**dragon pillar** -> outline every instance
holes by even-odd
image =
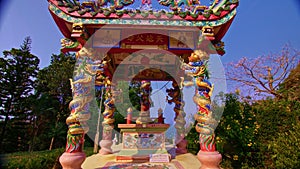
[[[209,80],[209,74],[207,69],[207,65],[209,56],[205,51],[197,50],[193,52],[189,58],[189,64],[182,63],[182,67],[185,71],[187,75],[193,77],[192,81],[187,82],[182,81],[182,86],[195,86],[195,94],[193,99],[197,106],[198,112],[193,116],[197,122],[196,126],[196,130],[199,134],[200,150],[198,154],[198,157],[202,165],[201,169],[212,168],[219,168],[218,166],[221,160],[221,155],[216,151],[215,142],[215,137],[214,130],[217,125],[217,121],[213,118],[213,113],[211,110],[211,98],[214,86]]]
[[[111,147],[113,143],[112,138],[112,132],[114,128],[114,124],[115,118],[114,120],[115,106],[115,100],[113,96],[112,86],[111,85],[107,86],[105,96],[106,100],[104,102],[105,109],[103,113],[102,112],[103,117],[102,128],[103,126],[102,139],[100,142],[101,149],[99,150],[99,154],[105,155],[106,154],[111,154],[112,152],[112,151]]]
[[[187,153],[187,149],[186,148],[187,144],[187,140],[184,139],[185,135],[185,123],[186,125],[185,117],[186,115],[183,109],[184,105],[184,101],[183,101],[180,88],[176,82],[174,81],[173,80],[172,87],[174,88],[168,89],[165,91],[168,93],[167,100],[167,101],[169,104],[174,103],[175,105],[174,109],[173,109],[175,113],[175,117],[174,119],[176,123],[175,122],[176,134],[176,147],[177,145],[176,153],[179,154],[183,154]],[[168,96],[173,98],[169,100],[168,97]]]
[[[141,88],[141,111],[137,120],[136,119],[136,124],[147,124],[151,122],[150,113],[149,108],[150,110],[151,103],[150,99],[151,87],[151,83],[148,81],[142,81]]]
[[[88,132],[89,128],[87,125],[87,121],[90,117],[89,107],[91,102],[94,100],[94,83],[93,83],[97,68],[97,64],[95,64],[91,58],[91,52],[85,48],[82,48],[77,54],[77,60],[74,73],[73,79],[70,79],[72,90],[73,96],[73,100],[70,102],[69,107],[72,110],[69,116],[66,120],[68,127],[66,150],[64,154],[60,158],[60,162],[63,168],[67,168],[76,169],[81,168],[81,165],[85,159],[85,155],[82,151],[84,142],[84,135]]]

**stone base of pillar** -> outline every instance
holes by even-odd
[[[112,140],[102,140],[101,139],[100,144],[101,149],[99,150],[99,154],[104,155],[111,154],[113,153],[111,147],[113,143]]]
[[[177,146],[176,150],[176,154],[186,154],[188,152],[187,149],[187,140],[183,139],[175,146]]]
[[[218,152],[217,151],[211,152],[202,151],[200,150],[197,155],[198,158],[201,163],[201,165],[200,169],[220,169],[219,165],[222,159],[222,155]]]
[[[64,153],[60,156],[59,161],[62,166],[63,169],[82,169],[81,166],[84,161],[86,157],[85,153],[81,152],[71,153],[66,152]]]

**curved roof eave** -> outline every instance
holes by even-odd
[[[81,23],[85,25],[91,24],[96,25],[103,25],[107,24],[120,25],[142,25],[169,26],[173,26],[196,27],[211,26],[213,27],[220,26],[227,23],[229,21],[236,15],[236,7],[235,7],[230,11],[228,11],[228,13],[219,15],[222,17],[211,16],[210,18],[209,18],[205,20],[189,20],[180,18],[178,19],[161,18],[159,19],[148,18],[138,17],[133,18],[119,17],[108,17],[104,18],[98,17],[93,17],[77,16],[69,13],[63,9],[50,2],[49,5],[49,9],[51,13],[62,19],[66,22],[73,23]]]

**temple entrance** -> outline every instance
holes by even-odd
[[[209,80],[209,75],[207,69],[207,64],[209,57],[210,48],[205,48],[209,44],[202,38],[201,33],[194,30],[187,31],[183,33],[176,30],[164,30],[165,34],[156,33],[158,29],[151,30],[137,27],[136,30],[137,34],[133,34],[127,28],[119,29],[109,27],[98,29],[86,44],[77,54],[77,62],[72,83],[75,99],[70,103],[70,107],[75,111],[84,109],[86,112],[93,96],[87,93],[92,89],[94,84],[97,91],[101,90],[104,110],[102,113],[103,122],[98,121],[97,130],[102,129],[96,134],[103,136],[99,142],[100,147],[99,154],[104,155],[113,154],[112,148],[114,136],[114,132],[115,120],[114,116],[116,111],[123,112],[127,109],[126,119],[127,123],[116,125],[120,129],[122,140],[122,147],[120,151],[115,154],[115,161],[120,162],[160,162],[167,163],[178,155],[187,153],[187,141],[184,139],[187,133],[186,126],[186,113],[184,110],[184,100],[182,96],[182,90],[184,87],[195,86],[195,92],[189,96],[197,106],[197,110],[196,114],[191,114],[197,122],[196,129],[200,134],[202,141],[200,144],[204,151],[215,151],[214,132],[217,121],[213,118],[211,108],[211,97],[214,87]],[[152,81],[172,81],[172,88],[166,89],[167,97],[166,102],[174,104],[173,113],[175,114],[174,121],[175,132],[174,137],[174,146],[167,150],[166,146],[165,135],[170,125],[164,123],[163,110],[157,114],[157,118],[153,120],[150,116]],[[140,85],[140,109],[137,117],[132,117],[131,106],[124,108],[121,103],[116,103],[116,97],[125,94],[125,97],[129,97],[125,91],[117,87],[120,82],[126,83],[131,81],[139,81]],[[72,113],[67,121],[72,131],[77,132],[81,129],[85,131],[88,127],[86,124],[88,119],[83,111],[78,111],[80,119]],[[69,147],[70,152],[77,150],[71,143]],[[201,41],[203,47],[194,45],[197,41]],[[84,100],[83,105],[77,104],[76,100]],[[148,42],[144,44],[141,42],[153,40],[153,43]],[[157,43],[161,40],[161,44]],[[81,127],[77,127],[79,123]]]
[[[238,1],[230,0],[214,0],[208,5],[199,1],[167,1],[163,0],[147,1],[120,0],[114,1],[102,0],[85,2],[87,1],[48,0],[50,12],[65,38],[61,40],[63,52],[76,51],[77,60],[71,85],[74,99],[70,102],[71,113],[66,122],[69,128],[67,136],[66,152],[59,158],[63,168],[80,168],[85,158],[83,151],[84,136],[89,130],[87,123],[91,116],[91,108],[95,103],[95,90],[101,91],[101,98],[103,102],[101,113],[103,120],[97,127],[97,133],[102,136],[100,143],[101,148],[97,157],[110,157],[115,121],[114,117],[116,109],[120,112],[126,112],[126,124],[118,124],[123,136],[123,148],[112,160],[143,161],[158,162],[161,156],[166,160],[161,162],[168,162],[168,152],[165,147],[165,132],[169,127],[158,114],[157,119],[151,119],[150,112],[151,103],[150,96],[153,81],[172,81],[172,87],[165,90],[168,96],[166,100],[174,105],[176,136],[176,154],[187,154],[185,136],[186,114],[183,109],[184,105],[181,92],[183,88],[193,86],[194,88],[193,95],[189,97],[197,107],[193,117],[197,122],[195,128],[199,134],[199,141],[201,150],[196,157],[192,155],[184,158],[192,161],[180,163],[181,159],[166,168],[193,168],[185,164],[196,164],[197,168],[217,168],[222,156],[216,151],[214,129],[217,125],[217,121],[211,109],[211,97],[215,86],[209,81],[208,62],[210,54],[217,54],[221,55],[225,53],[224,44],[221,40],[226,33],[236,13]],[[119,90],[116,86],[121,81],[129,82],[136,79],[141,82],[139,95],[141,107],[134,125],[130,107],[119,109],[116,100],[116,93],[127,93]],[[158,168],[155,164],[152,168]],[[105,166],[112,166],[110,163]],[[99,129],[101,125],[101,133]]]
[[[126,89],[117,87],[119,83],[134,81],[138,81],[140,85],[140,90],[138,94],[140,98],[140,109],[137,117],[132,117],[132,106],[124,108],[124,102],[118,103],[114,102],[113,106],[107,106],[107,111],[114,109],[124,112],[127,108],[127,115],[124,115],[128,124],[118,124],[118,128],[121,129],[122,139],[122,149],[116,156],[116,161],[150,161],[150,154],[165,154],[168,158],[171,157],[165,146],[165,133],[171,124],[165,124],[162,107],[157,113],[156,118],[151,117],[150,109],[153,103],[151,97],[153,85],[158,81],[169,81],[171,88],[163,88],[165,95],[164,102],[171,104],[175,103],[172,112],[167,113],[174,113],[174,118],[172,124],[175,123],[174,137],[172,140],[177,148],[173,147],[172,156],[175,157],[177,153],[182,154],[187,153],[186,145],[187,143],[184,138],[186,134],[185,126],[186,122],[184,109],[184,103],[180,86],[184,77],[184,71],[180,68],[184,62],[184,58],[189,55],[184,53],[179,56],[167,51],[150,49],[154,47],[150,45],[149,49],[145,49],[131,53],[108,53],[103,62],[107,65],[102,65],[101,71],[98,72],[96,77],[96,86],[105,85],[98,88],[109,88],[109,92],[111,92],[112,98],[106,98],[112,100],[118,98],[117,100],[127,100],[123,97],[128,97]],[[101,148],[100,153],[104,154],[108,154],[112,153],[111,148],[112,143],[111,124],[102,123],[104,130],[102,138],[107,138],[100,141]],[[113,70],[113,74],[112,78],[105,77],[104,68],[107,70]],[[113,122],[113,116],[103,113],[104,121],[108,121]],[[100,83],[97,79],[106,79],[106,84],[111,84],[106,86],[105,83]],[[109,63],[113,63],[117,66],[115,69],[110,68]],[[142,34],[145,38],[149,35]],[[158,36],[155,34],[151,34],[153,37]],[[134,44],[137,48],[140,44]],[[143,45],[144,49],[148,46]],[[95,47],[92,52],[95,53]]]

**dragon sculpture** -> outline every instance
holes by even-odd
[[[114,123],[115,119],[114,120],[115,110],[115,100],[113,96],[111,85],[110,85],[106,87],[106,91],[104,104],[105,108],[104,112],[102,113],[103,117],[103,121],[102,124],[103,128],[102,137],[102,141],[101,139],[100,144],[101,150],[100,148],[99,153],[103,155],[112,153],[112,151],[111,147],[113,143],[112,138],[112,131],[114,127]]]
[[[158,0],[161,5],[168,6],[173,10],[177,10],[181,8],[181,7],[185,7],[191,9],[194,7],[198,6],[200,5],[200,1],[198,0]]]
[[[135,0],[98,0],[98,5],[101,6],[107,5],[109,4],[111,6],[115,7],[116,9],[120,9],[124,7],[125,6],[132,4],[134,1]]]
[[[209,81],[209,74],[207,70],[207,64],[209,56],[206,52],[199,50],[195,50],[189,58],[189,64],[182,62],[182,67],[185,71],[187,75],[192,77],[193,79],[192,81],[184,82],[184,80],[182,77],[181,87],[186,86],[195,86],[195,90],[196,90],[195,94],[193,98],[194,102],[197,104],[198,110],[194,117],[197,122],[196,131],[200,133],[199,139],[200,143],[200,147],[202,151],[215,151],[215,140],[214,129],[217,125],[217,121],[213,118],[213,114],[211,110],[211,98],[214,87]]]
[[[103,89],[108,87],[112,84],[111,83],[109,76],[105,73],[108,71],[107,67],[108,67],[107,65],[110,60],[108,61],[101,60],[99,63],[99,66],[97,70],[96,75],[95,84],[96,90],[100,90],[99,91],[103,88]]]
[[[151,122],[150,113],[149,109],[150,109],[151,104],[150,95],[152,89],[151,88],[151,83],[148,81],[142,81],[141,85],[140,89],[141,87],[141,111],[137,120],[136,121],[137,124],[146,124],[150,122]]]
[[[87,125],[87,121],[90,117],[89,107],[90,103],[94,100],[94,95],[93,90],[94,86],[92,82],[94,81],[94,77],[96,73],[98,65],[94,63],[91,57],[91,53],[87,48],[82,48],[77,54],[77,60],[75,68],[74,75],[73,79],[70,79],[73,96],[73,100],[70,102],[69,107],[71,109],[71,113],[66,120],[68,127],[67,141],[66,152],[82,152],[82,147],[84,140],[84,136],[88,131],[89,129]]]

